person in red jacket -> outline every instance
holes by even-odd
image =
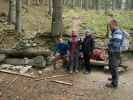
[[[72,33],[70,44],[69,55],[69,67],[70,73],[77,72],[78,72],[79,64],[79,52],[78,43],[78,39],[77,35],[73,30]]]

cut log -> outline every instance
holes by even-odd
[[[91,59],[90,62],[92,65],[103,66],[108,65],[107,62],[103,61],[100,61]]]
[[[29,58],[24,59],[20,58],[22,59],[18,58],[7,58],[2,62],[5,64],[18,65],[27,65],[39,68],[45,68],[46,66],[46,61],[43,56],[38,56],[32,59],[27,59]]]
[[[105,61],[103,61],[93,60],[91,58],[90,62],[92,65],[97,66],[108,66],[108,63]],[[124,69],[125,71],[126,69],[127,71],[128,67],[127,65],[120,64],[120,67]]]
[[[27,49],[18,50],[16,49],[0,49],[0,54],[4,54],[8,56],[21,57],[33,57],[42,55],[43,56],[47,56],[51,53],[49,52],[51,51],[47,50],[42,49],[44,50],[37,49],[29,48]]]

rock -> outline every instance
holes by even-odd
[[[18,96],[16,96],[16,100],[20,100],[20,97]]]
[[[0,62],[4,61],[6,57],[6,55],[4,54],[0,54]]]
[[[54,70],[53,67],[54,66],[48,66],[50,67],[46,67],[44,70],[44,73],[48,73]]]
[[[104,71],[107,72],[109,71],[109,66],[104,66]]]
[[[10,69],[8,68],[13,67],[13,65],[7,64],[2,64],[1,67],[1,69]]]
[[[38,56],[34,58],[33,58],[31,62],[31,64],[33,67],[40,68],[45,68],[46,66],[46,61],[43,56]]]
[[[25,66],[27,67],[23,67],[20,69],[20,73],[23,74],[27,72],[28,70],[32,68],[32,66]]]
[[[38,74],[41,75],[44,73],[42,71],[38,71]]]

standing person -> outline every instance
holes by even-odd
[[[63,60],[63,63],[64,65],[67,64],[67,57],[66,59],[69,48],[69,45],[65,43],[62,37],[61,36],[58,40],[58,43],[56,45],[54,54],[55,58],[53,60],[53,64],[55,71],[56,69],[56,62],[59,60]]]
[[[110,84],[106,84],[107,87],[117,88],[118,86],[118,68],[120,64],[120,57],[121,49],[120,49],[122,45],[123,37],[123,32],[119,29],[118,22],[114,19],[112,19],[109,23],[109,27],[112,33],[111,32],[111,36],[112,36],[108,45],[109,55],[109,65],[112,77],[110,78],[112,79],[108,79],[112,81]]]
[[[85,74],[86,74],[90,73],[92,68],[91,67],[90,62],[90,58],[94,48],[95,42],[94,43],[94,38],[93,38],[90,30],[89,29],[85,31],[85,37],[82,44],[82,49],[84,58],[85,68]]]
[[[72,33],[70,44],[70,46],[69,53],[70,51],[69,56],[69,67],[70,73],[77,72],[78,72],[79,64],[79,54],[80,56],[79,51],[80,53],[78,46],[78,39],[77,35],[73,30]]]

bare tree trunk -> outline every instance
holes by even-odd
[[[121,8],[123,11],[126,7],[125,8],[126,4],[126,0],[122,0],[121,4]]]
[[[115,10],[116,6],[116,0],[112,0],[112,10]]]
[[[22,0],[16,0],[16,23],[15,28],[16,32],[21,33],[22,31],[22,21],[21,17],[22,17],[21,13],[22,7]]]
[[[26,0],[26,4],[29,5],[31,4],[31,1],[30,0]]]
[[[80,8],[83,9],[83,0],[80,0]]]
[[[88,2],[90,1],[86,0],[85,3],[85,10],[88,10],[89,6],[88,8],[89,4]]]
[[[9,24],[13,24],[16,22],[15,18],[16,20],[16,15],[15,17],[16,13],[15,14],[16,10],[16,1],[14,0],[10,0],[9,2],[9,6],[8,19]]]
[[[56,36],[62,34],[63,30],[63,26],[62,15],[62,11],[63,5],[62,7],[63,3],[62,0],[53,0],[53,8],[52,21],[52,36]]]
[[[97,12],[99,9],[99,0],[95,0],[95,8]]]
[[[53,10],[52,5],[52,0],[49,0],[49,11],[48,13],[51,17],[52,15]]]

